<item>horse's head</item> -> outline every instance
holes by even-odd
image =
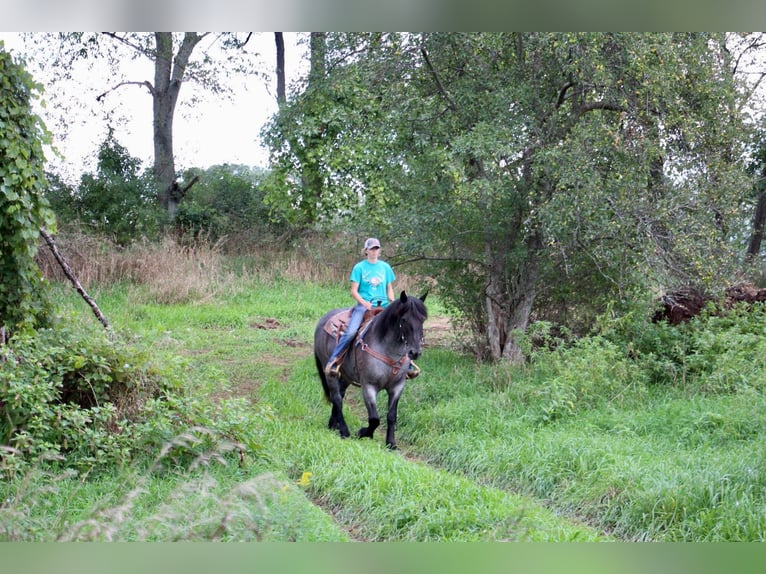
[[[427,292],[419,298],[406,295],[406,291],[402,291],[399,299],[391,304],[391,326],[396,333],[400,343],[405,347],[405,351],[412,360],[416,359],[421,355],[423,338],[423,324],[427,317],[427,310],[424,303]]]

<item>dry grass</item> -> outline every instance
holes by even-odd
[[[214,244],[205,241],[181,242],[169,235],[158,242],[140,241],[125,248],[103,239],[76,232],[62,232],[56,238],[57,246],[85,290],[121,283],[132,285],[135,296],[158,304],[202,302],[233,294],[252,281],[271,282],[287,279],[326,285],[343,285],[347,283],[350,269],[363,256],[350,246],[360,242],[347,236],[306,235],[299,240],[266,242],[256,245],[248,245],[233,238],[226,238]],[[42,245],[38,254],[38,262],[45,277],[56,282],[67,280],[58,264],[46,246]],[[403,290],[419,295],[430,284],[422,277],[397,269],[396,291]],[[387,257],[395,257],[394,253],[387,253]]]

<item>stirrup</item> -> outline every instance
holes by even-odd
[[[406,378],[409,379],[413,379],[419,376],[421,370],[420,369],[414,362],[415,361],[410,361],[410,366],[408,370],[407,369]]]
[[[340,373],[341,362],[339,362],[337,358],[330,363],[327,364],[324,370],[325,374],[332,377],[338,377]]]

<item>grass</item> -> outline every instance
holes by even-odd
[[[567,515],[580,518],[620,538],[631,540],[761,540],[766,529],[763,508],[766,501],[766,467],[763,456],[766,446],[763,431],[766,420],[764,399],[760,393],[720,396],[692,397],[671,389],[658,390],[627,407],[607,405],[578,412],[569,419],[545,424],[533,412],[541,406],[518,401],[519,390],[493,391],[488,380],[477,380],[468,385],[457,368],[435,377],[428,376],[410,390],[411,409],[402,410],[400,437],[431,463],[500,488],[519,491],[544,500]],[[430,374],[438,370],[439,357],[429,358],[421,366]],[[520,380],[524,373],[517,372],[516,387],[538,383]],[[445,391],[458,377],[457,390]],[[474,385],[485,392],[470,392]]]
[[[292,277],[288,271],[267,277],[245,267],[232,277],[223,260],[218,283],[204,283],[192,298],[184,288],[161,304],[153,299],[152,284],[119,281],[90,290],[115,328],[177,368],[190,396],[202,393],[207,401],[233,395],[247,400],[262,421],[258,452],[247,451],[242,459],[223,445],[191,465],[174,465],[172,459],[147,459],[125,468],[75,475],[56,465],[42,465],[0,487],[0,537],[4,540],[334,540],[339,541],[650,540],[654,541],[763,540],[766,529],[766,407],[760,383],[748,385],[714,360],[742,362],[744,358],[711,331],[684,355],[683,375],[662,386],[654,379],[672,363],[653,356],[657,369],[651,377],[618,344],[595,337],[563,351],[539,353],[528,366],[482,365],[430,340],[420,361],[423,374],[408,385],[399,407],[398,453],[385,450],[381,428],[374,440],[343,440],[325,427],[330,409],[324,401],[310,352],[315,321],[326,309],[349,304],[345,283]],[[81,300],[69,289],[56,290],[60,312],[74,321],[96,321]],[[345,414],[353,433],[366,416],[357,389],[351,388]],[[747,378],[757,382],[764,377],[762,361],[749,364]],[[436,296],[429,296],[429,310],[435,322],[443,311]],[[752,332],[766,332],[760,317],[747,324]]]

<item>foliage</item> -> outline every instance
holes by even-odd
[[[614,321],[607,336],[618,344],[627,348],[637,364],[653,383],[681,388],[693,394],[721,394],[752,391],[761,393],[764,389],[763,371],[766,367],[763,359],[766,348],[763,338],[766,328],[766,311],[759,305],[752,306],[742,303],[723,313],[712,304],[706,312],[687,323],[672,326],[663,321],[654,323],[628,316]]]
[[[764,519],[758,510],[764,501],[763,431],[765,427],[763,381],[766,374],[762,342],[766,319],[762,305],[738,308],[725,315],[709,315],[677,327],[633,315],[605,322],[601,334],[550,350],[543,346],[531,351],[529,365],[478,365],[440,350],[427,350],[419,364],[425,373],[406,390],[409,408],[401,407],[399,431],[419,456],[446,469],[498,486],[544,499],[565,514],[571,513],[624,540],[763,540]]]
[[[118,244],[123,245],[142,238],[156,238],[164,217],[157,204],[157,194],[156,187],[150,174],[141,172],[141,161],[131,156],[126,149],[114,138],[114,133],[111,129],[106,139],[98,148],[97,174],[84,174],[72,200],[77,219],[87,228],[98,234],[110,237]],[[65,211],[67,206],[61,205]]]
[[[419,259],[438,280],[444,299],[464,314],[485,341],[478,354],[491,358],[520,358],[514,331],[525,330],[531,315],[550,320],[577,320],[582,333],[609,304],[621,305],[660,286],[682,282],[714,288],[736,270],[740,245],[732,241],[732,230],[742,219],[741,191],[749,184],[739,158],[746,133],[738,109],[737,90],[722,34],[515,33],[509,34],[422,34],[329,34],[327,76],[323,84],[314,84],[282,109],[268,132],[275,169],[269,198],[287,210],[317,211],[329,224],[380,224],[411,258]],[[303,198],[302,165],[309,161],[320,167],[324,183],[322,197]],[[302,158],[293,144],[310,138],[315,156]],[[578,316],[567,315],[572,306],[578,307]]]
[[[353,62],[341,66],[337,65],[356,51],[352,35],[337,35],[330,38],[330,49],[335,51],[329,64],[333,74],[326,76],[314,73],[304,92],[296,95],[263,130],[264,140],[272,151],[271,171],[266,182],[268,191],[267,200],[274,210],[300,229],[310,227],[318,222],[334,222],[342,215],[353,220],[361,207],[376,224],[385,224],[385,219],[376,217],[377,210],[394,197],[387,172],[396,161],[381,134],[387,121],[379,96],[380,85],[367,83],[364,67]],[[380,34],[367,34],[360,43],[372,42]]]
[[[186,396],[173,363],[162,365],[148,351],[102,331],[81,328],[73,330],[59,326],[15,337],[1,350],[0,400],[3,416],[0,422],[0,444],[4,445],[0,468],[6,475],[12,475],[41,459],[60,459],[65,467],[84,470],[119,467],[144,458],[148,452],[165,452],[166,461],[185,465],[223,441],[239,445],[251,452],[257,452],[258,445],[252,410],[234,399],[212,405],[204,393],[198,397]]]
[[[0,42],[0,221],[0,326],[14,330],[24,327],[34,327],[46,324],[49,314],[44,289],[34,258],[38,247],[39,229],[43,227],[55,232],[54,216],[44,197],[46,180],[43,168],[45,159],[41,145],[51,140],[40,118],[31,112],[31,102],[43,89],[34,82],[22,65],[16,63]]]
[[[60,467],[77,463],[72,456],[55,465],[26,466],[0,484],[0,537],[11,540],[330,540],[592,540],[608,538],[663,541],[762,540],[766,522],[762,509],[766,490],[766,411],[763,336],[766,320],[762,304],[709,314],[679,327],[650,322],[651,311],[599,317],[599,333],[575,339],[548,323],[535,324],[521,339],[529,359],[525,364],[483,363],[438,346],[427,325],[421,376],[407,384],[399,410],[400,453],[387,452],[381,440],[341,440],[326,428],[328,413],[310,354],[311,336],[319,312],[349,300],[346,288],[284,276],[227,275],[214,300],[160,305],[124,285],[103,289],[99,297],[114,322],[132,329],[136,353],[164,365],[155,372],[174,392],[162,400],[148,402],[138,426],[144,441],[131,451],[131,468],[103,465],[97,473],[68,474]],[[89,313],[71,290],[56,292],[71,325]],[[357,388],[347,392],[346,415],[351,425],[362,425],[365,411]],[[108,354],[95,343],[85,349],[98,358]],[[83,346],[75,336],[64,345],[76,349]],[[55,356],[66,364],[71,361],[62,353]]]
[[[189,190],[176,215],[175,226],[185,233],[215,241],[228,236],[235,236],[238,241],[244,241],[251,244],[280,229],[280,223],[271,217],[268,207],[264,201],[263,181],[266,175],[262,170],[245,166],[225,164],[208,168],[204,170],[196,169],[188,170],[184,175],[184,182],[199,178]]]

